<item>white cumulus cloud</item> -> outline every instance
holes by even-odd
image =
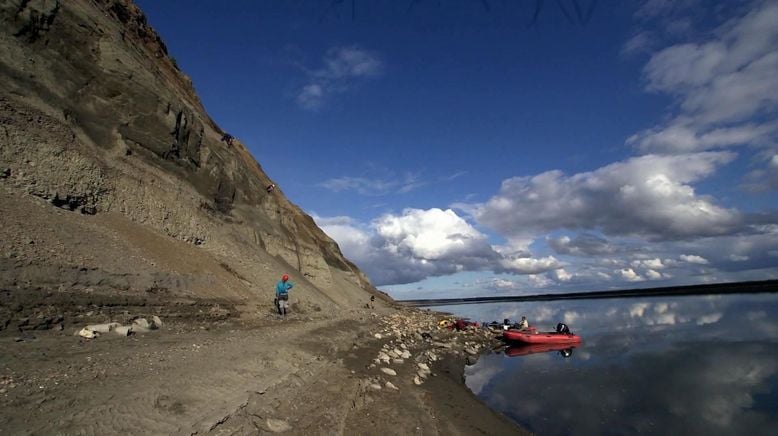
[[[732,232],[740,223],[740,216],[737,211],[719,206],[711,198],[697,195],[691,184],[712,174],[717,167],[731,161],[735,156],[725,152],[705,152],[685,155],[646,155],[611,164],[593,171],[566,176],[560,171],[550,171],[529,177],[515,177],[503,181],[499,193],[483,204],[467,206],[479,222],[496,230],[508,238],[526,238],[527,234],[564,229],[598,230],[609,235],[639,235],[656,240],[717,235]],[[562,240],[555,245],[563,250],[570,245],[570,241]]]
[[[710,262],[706,259],[700,256],[696,255],[685,255],[685,254],[679,256],[680,260],[688,263],[704,265],[709,263]]]
[[[775,48],[778,44],[778,1],[756,1],[752,10],[728,21],[709,34],[706,41],[676,44],[654,53],[644,70],[648,90],[669,94],[677,98],[678,110],[668,122],[645,130],[629,138],[628,143],[646,152],[689,152],[745,144],[767,146],[775,145],[775,136],[778,130],[775,114],[778,106],[778,52]]]
[[[498,251],[488,243],[487,237],[450,209],[406,209],[400,214],[386,214],[364,225],[346,217],[329,218],[313,216],[318,225],[339,244],[344,254],[361,268],[376,285],[411,283],[429,277],[447,275],[463,271],[491,271],[497,273],[520,274],[540,274],[560,268],[561,264],[552,256],[536,258],[525,252],[506,252],[503,247]],[[499,287],[495,282],[491,288]]]
[[[631,268],[625,268],[618,271],[618,274],[620,274],[621,278],[627,281],[631,282],[635,282],[645,280]]]

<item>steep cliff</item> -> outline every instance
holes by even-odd
[[[0,221],[0,291],[80,292],[129,296],[146,294],[268,304],[275,280],[286,271],[298,285],[300,300],[314,310],[363,304],[375,290],[359,270],[342,255],[336,243],[324,234],[309,216],[287,200],[280,188],[267,193],[266,188],[272,182],[240,141],[222,142],[223,132],[206,113],[188,77],[181,72],[140,10],[128,0],[1,0],[0,5]]]

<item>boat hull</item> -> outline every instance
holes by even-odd
[[[532,354],[552,352],[566,350],[571,350],[580,345],[577,343],[557,343],[553,344],[518,344],[507,347],[504,351],[505,355],[509,357],[513,357],[524,356]]]
[[[578,335],[552,332],[541,332],[526,330],[510,330],[503,332],[503,338],[508,341],[529,344],[569,344],[580,343],[581,339]]]

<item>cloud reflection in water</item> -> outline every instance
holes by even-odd
[[[467,383],[486,403],[539,434],[704,434],[709,435],[728,434],[769,435],[778,423],[778,336],[778,297],[771,295],[738,295],[713,298],[699,297],[574,301],[445,307],[445,310],[480,320],[500,319],[510,312],[512,320],[524,314],[541,329],[550,328],[558,321],[568,320],[572,330],[583,336],[584,343],[567,359],[555,352],[507,358],[501,355],[486,355],[466,371]]]

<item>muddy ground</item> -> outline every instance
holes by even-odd
[[[90,312],[84,305],[46,323],[49,314],[34,315],[29,308],[15,306],[21,315],[33,314],[20,331],[20,316],[5,316],[11,320],[0,335],[0,434],[266,434],[522,434],[526,433],[478,401],[461,381],[466,359],[474,360],[473,349],[487,349],[488,335],[433,329],[439,316],[419,311],[386,308],[351,310],[340,313],[294,313],[281,321],[267,309],[232,308],[222,303],[192,303],[169,306],[149,304],[112,306],[108,314],[99,304]],[[160,329],[124,337],[109,333],[90,340],[73,335],[88,322],[115,320],[126,323],[136,316],[160,315],[164,323]],[[402,346],[414,357],[376,363],[377,354]],[[419,362],[429,362],[431,374],[420,380],[417,375]],[[3,309],[14,310],[7,303],[13,298],[6,294]],[[391,368],[397,375],[385,374],[380,368]]]

